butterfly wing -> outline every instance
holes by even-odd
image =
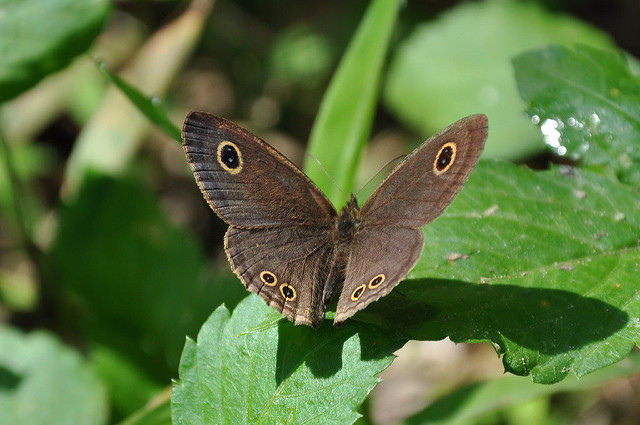
[[[402,280],[415,264],[421,255],[423,244],[423,235],[420,229],[403,227],[387,226],[366,227],[355,236],[347,264],[344,283],[337,306],[334,324],[339,324],[369,304],[386,295]]]
[[[203,112],[192,112],[186,118],[183,129],[184,147],[202,193],[213,210],[230,225],[225,238],[225,249],[233,269],[246,287],[297,324],[319,326],[324,318],[323,288],[333,260],[333,247],[330,243],[327,229],[334,222],[336,211],[322,192],[294,165],[280,153],[255,135],[227,120]]]
[[[452,201],[464,184],[477,163],[484,146],[488,129],[488,122],[485,115],[477,114],[460,120],[428,139],[403,160],[364,204],[361,210],[362,216],[369,226],[392,225],[412,227],[420,227],[437,218]]]
[[[458,121],[426,141],[409,155],[385,180],[365,203],[360,211],[363,224],[354,238],[346,268],[345,279],[336,312],[335,323],[341,322],[379,298],[389,293],[407,274],[419,259],[423,246],[423,236],[420,227],[437,218],[451,202],[460,190],[477,163],[486,139],[488,125],[486,115],[474,115]]]
[[[213,210],[230,225],[248,228],[268,227],[286,225],[300,225],[311,226],[324,223],[336,215],[335,210],[323,193],[315,186],[307,176],[278,151],[250,132],[225,119],[202,112],[191,112],[184,121],[183,132],[184,148],[195,174],[197,182],[205,198]]]
[[[325,305],[323,299],[323,287],[329,277],[330,265],[333,258],[333,248],[327,230],[302,226],[290,226],[273,228],[247,229],[229,227],[225,239],[225,249],[234,270],[248,289],[262,297],[267,303],[279,311],[296,324],[306,324],[317,328],[324,318]]]

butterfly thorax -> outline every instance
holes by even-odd
[[[322,299],[324,306],[333,298],[334,294],[340,291],[344,283],[346,269],[353,241],[362,223],[359,207],[357,203],[356,197],[352,194],[350,199],[347,203],[340,211],[331,228],[330,233],[334,248],[332,261],[323,291]]]
[[[341,209],[337,218],[334,229],[334,238],[336,242],[343,242],[352,240],[362,221],[359,208],[356,197],[352,194],[350,199],[346,205]]]

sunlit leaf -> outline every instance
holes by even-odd
[[[524,100],[528,102],[528,112],[539,125],[546,144],[557,155],[581,161],[588,166],[606,166],[623,181],[637,187],[640,183],[640,78],[631,69],[625,56],[621,52],[601,50],[580,45],[572,49],[556,46],[525,53],[513,59],[518,87]]]
[[[389,365],[393,357],[391,353],[400,346],[389,334],[361,324],[353,323],[337,329],[329,325],[316,330],[305,326],[296,326],[285,320],[277,321],[280,315],[254,294],[238,305],[231,316],[225,307],[218,308],[201,329],[196,342],[188,338],[184,349],[179,371],[180,381],[175,383],[172,404],[173,424],[271,424],[275,423],[342,424],[353,423],[358,417],[357,409],[378,381],[377,375]],[[268,318],[275,319],[270,327],[263,325]]]

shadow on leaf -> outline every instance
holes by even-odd
[[[406,339],[398,338],[390,331],[381,329],[366,323],[351,321],[340,327],[333,327],[328,319],[318,330],[305,326],[296,326],[284,319],[278,323],[278,349],[276,367],[276,379],[279,384],[288,377],[304,362],[315,377],[329,377],[335,375],[343,366],[344,356],[358,355],[361,360],[368,361],[379,360],[390,355],[405,344]],[[357,338],[359,343],[356,348],[351,343],[353,338]]]
[[[398,338],[422,340],[439,340],[447,337],[456,342],[488,340],[498,344],[500,353],[504,353],[506,340],[545,354],[561,354],[578,349],[588,344],[605,339],[623,327],[628,321],[628,314],[599,300],[563,290],[531,288],[509,285],[478,285],[459,281],[429,280],[407,280],[389,295],[368,307],[358,318],[368,321],[374,318],[378,325],[393,331]]]

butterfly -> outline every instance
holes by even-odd
[[[411,270],[421,255],[424,243],[421,227],[439,216],[459,192],[477,163],[487,137],[488,121],[485,115],[479,114],[463,118],[422,143],[395,168],[360,208],[354,194],[339,213],[318,187],[297,167],[273,147],[247,130],[225,119],[203,112],[190,112],[183,125],[183,145],[198,185],[209,205],[229,226],[224,239],[224,247],[233,270],[247,288],[258,295],[294,323],[318,327],[323,323],[326,305],[338,294],[334,324],[340,324],[360,310],[390,292]]]

